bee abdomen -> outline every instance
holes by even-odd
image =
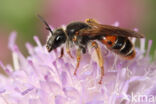
[[[114,36],[106,36],[108,37],[104,37],[103,40],[100,41],[105,44],[107,47],[109,49],[113,51],[119,55],[125,57],[123,58],[131,59],[135,57],[135,51],[133,45],[130,40],[126,37]]]
[[[129,39],[125,37],[117,37],[117,38],[113,46],[111,47],[112,49],[113,50],[118,54],[126,58],[129,58],[130,59],[134,57],[135,55],[135,51],[133,45]]]

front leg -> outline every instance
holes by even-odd
[[[69,48],[70,44],[68,39],[67,41],[66,44],[66,51],[68,55],[72,58],[73,58],[73,55],[72,57],[71,52]]]
[[[61,48],[61,52],[59,58],[62,58],[64,55],[64,48]]]

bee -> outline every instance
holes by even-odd
[[[74,73],[75,76],[80,63],[81,55],[81,54],[85,54],[88,44],[90,44],[95,48],[98,60],[98,63],[101,69],[101,73],[99,83],[100,85],[102,82],[102,81],[104,74],[104,61],[102,55],[101,50],[98,44],[98,42],[100,42],[113,52],[126,59],[129,60],[134,58],[136,54],[135,49],[129,37],[142,38],[144,38],[145,37],[141,34],[137,32],[131,30],[113,26],[100,24],[95,20],[93,19],[86,19],[85,22],[73,22],[69,24],[64,28],[58,28],[53,31],[51,29],[46,21],[40,16],[39,17],[46,26],[46,29],[50,31],[51,32],[51,36],[48,39],[46,45],[48,52],[50,52],[55,49],[59,47],[63,44],[66,44],[66,51],[71,58],[73,58],[70,51],[70,44],[73,44],[78,47],[76,54],[77,56],[77,62],[76,67]],[[64,53],[64,48],[62,48],[60,57],[62,57]]]

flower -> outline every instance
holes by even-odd
[[[124,60],[120,58],[111,52],[105,49],[104,45],[100,44],[102,51],[104,60],[105,74],[102,85],[98,84],[100,76],[100,69],[96,62],[96,58],[94,49],[90,49],[87,54],[83,55],[79,69],[76,76],[73,75],[74,69],[76,65],[76,60],[71,58],[67,55],[60,59],[59,56],[60,48],[59,50],[48,53],[44,45],[41,44],[37,36],[33,37],[38,46],[33,47],[30,43],[26,43],[26,47],[30,55],[26,57],[22,55],[22,54],[15,43],[16,36],[16,32],[12,32],[9,41],[9,47],[12,52],[13,58],[13,66],[9,65],[5,65],[0,61],[0,65],[4,70],[8,76],[0,75],[0,104],[129,104],[133,101],[132,97],[139,94],[156,96],[156,80],[155,82],[156,67],[155,62],[150,63],[150,58],[149,53],[152,42],[151,39],[148,44],[148,48],[145,52],[145,39],[141,39],[141,47],[136,49],[136,57],[132,60]],[[134,103],[139,104],[136,101],[136,96]],[[75,53],[73,48],[72,54],[76,54]],[[133,43],[136,39],[132,39]],[[145,102],[145,104],[149,104],[149,102]],[[140,104],[143,104],[142,101]]]

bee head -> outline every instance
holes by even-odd
[[[54,49],[55,49],[60,46],[64,43],[66,42],[66,36],[64,30],[61,28],[57,29],[53,32],[53,33],[48,39],[46,45],[46,49],[47,47],[48,52],[50,52]]]
[[[46,46],[46,47],[48,51],[49,52],[50,52],[54,49],[55,49],[60,46],[64,43],[65,43],[66,39],[66,35],[65,31],[61,28],[56,29],[54,32],[52,30],[46,21],[39,15],[37,15],[42,22],[46,25],[46,29],[49,31],[50,31],[51,34],[47,41]]]

